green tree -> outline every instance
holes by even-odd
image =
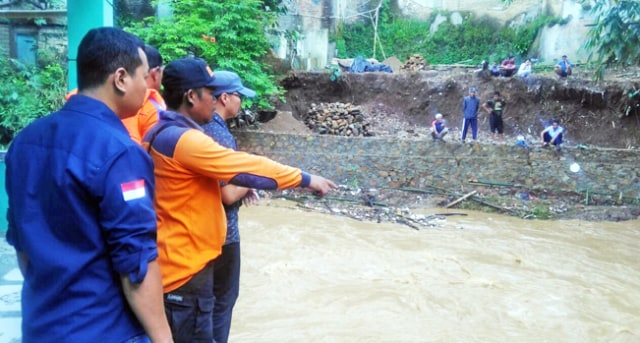
[[[17,60],[5,57],[0,50],[0,78],[5,81],[0,84],[0,144],[7,144],[13,137],[17,133],[34,120],[60,108],[64,100],[66,89],[66,69],[58,61],[62,60],[63,56],[40,56],[39,61],[57,61],[42,65],[24,65]]]
[[[166,18],[150,17],[126,29],[138,35],[146,42],[157,47],[167,61],[188,56],[196,56],[204,59],[215,69],[231,70],[237,72],[248,86],[256,90],[258,97],[253,101],[247,101],[247,105],[256,104],[260,107],[270,107],[270,96],[280,96],[282,91],[276,84],[274,78],[269,72],[270,68],[261,60],[271,48],[265,34],[265,28],[273,27],[277,21],[276,12],[265,11],[264,2],[256,0],[171,0],[172,16]]]
[[[595,62],[597,67],[595,75],[596,79],[602,79],[606,66],[611,65],[623,66],[640,65],[640,4],[637,0],[629,1],[612,1],[598,0],[592,8],[592,12],[596,14],[596,24],[589,32],[589,37],[583,46],[589,50],[589,60]]]

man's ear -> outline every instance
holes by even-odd
[[[196,92],[192,89],[190,89],[186,91],[185,95],[185,99],[187,103],[191,106],[192,106],[195,104],[195,100],[198,96],[197,92]]]
[[[129,73],[127,72],[125,68],[121,67],[114,72],[114,77],[113,81],[114,85],[114,88],[118,93],[125,94],[127,90],[127,78],[129,77]]]

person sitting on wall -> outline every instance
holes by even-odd
[[[562,55],[562,60],[557,63],[555,67],[555,73],[561,78],[566,77],[572,74],[572,65],[570,61],[568,60],[566,55]]]
[[[525,78],[529,77],[532,73],[532,66],[531,59],[527,58],[520,66],[517,72],[517,76],[519,76]]]
[[[559,150],[561,145],[563,141],[563,137],[564,129],[563,127],[559,125],[559,119],[553,119],[551,125],[546,127],[540,134],[543,146],[547,146],[550,144],[554,145]]]
[[[495,76],[496,77],[501,75],[501,72],[500,67],[499,67],[497,62],[493,62],[493,63],[489,69],[491,76]]]
[[[506,77],[510,77],[514,75],[516,71],[516,66],[515,59],[513,54],[510,54],[507,59],[503,60],[500,67],[502,76]]]
[[[443,118],[443,115],[439,113],[435,114],[435,119],[432,123],[431,132],[432,139],[435,141],[440,139],[443,143],[444,141],[444,137],[449,131],[447,127],[446,126],[446,122]]]

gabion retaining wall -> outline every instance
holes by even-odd
[[[353,138],[334,136],[304,135],[242,131],[235,133],[241,150],[265,156],[285,164],[299,167],[306,171],[327,177],[338,183],[367,188],[427,188],[431,186],[453,189],[468,188],[470,181],[508,186],[517,186],[550,192],[583,192],[635,199],[640,199],[640,151],[565,147],[559,153],[553,148],[532,147],[526,148],[513,145],[442,143],[429,140],[406,140],[391,138]],[[569,167],[575,162],[581,167],[579,172],[572,172]]]

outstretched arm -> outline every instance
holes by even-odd
[[[315,175],[311,175],[310,183],[308,187],[314,190],[319,197],[326,195],[330,190],[337,188],[337,185],[331,181],[321,176]]]

